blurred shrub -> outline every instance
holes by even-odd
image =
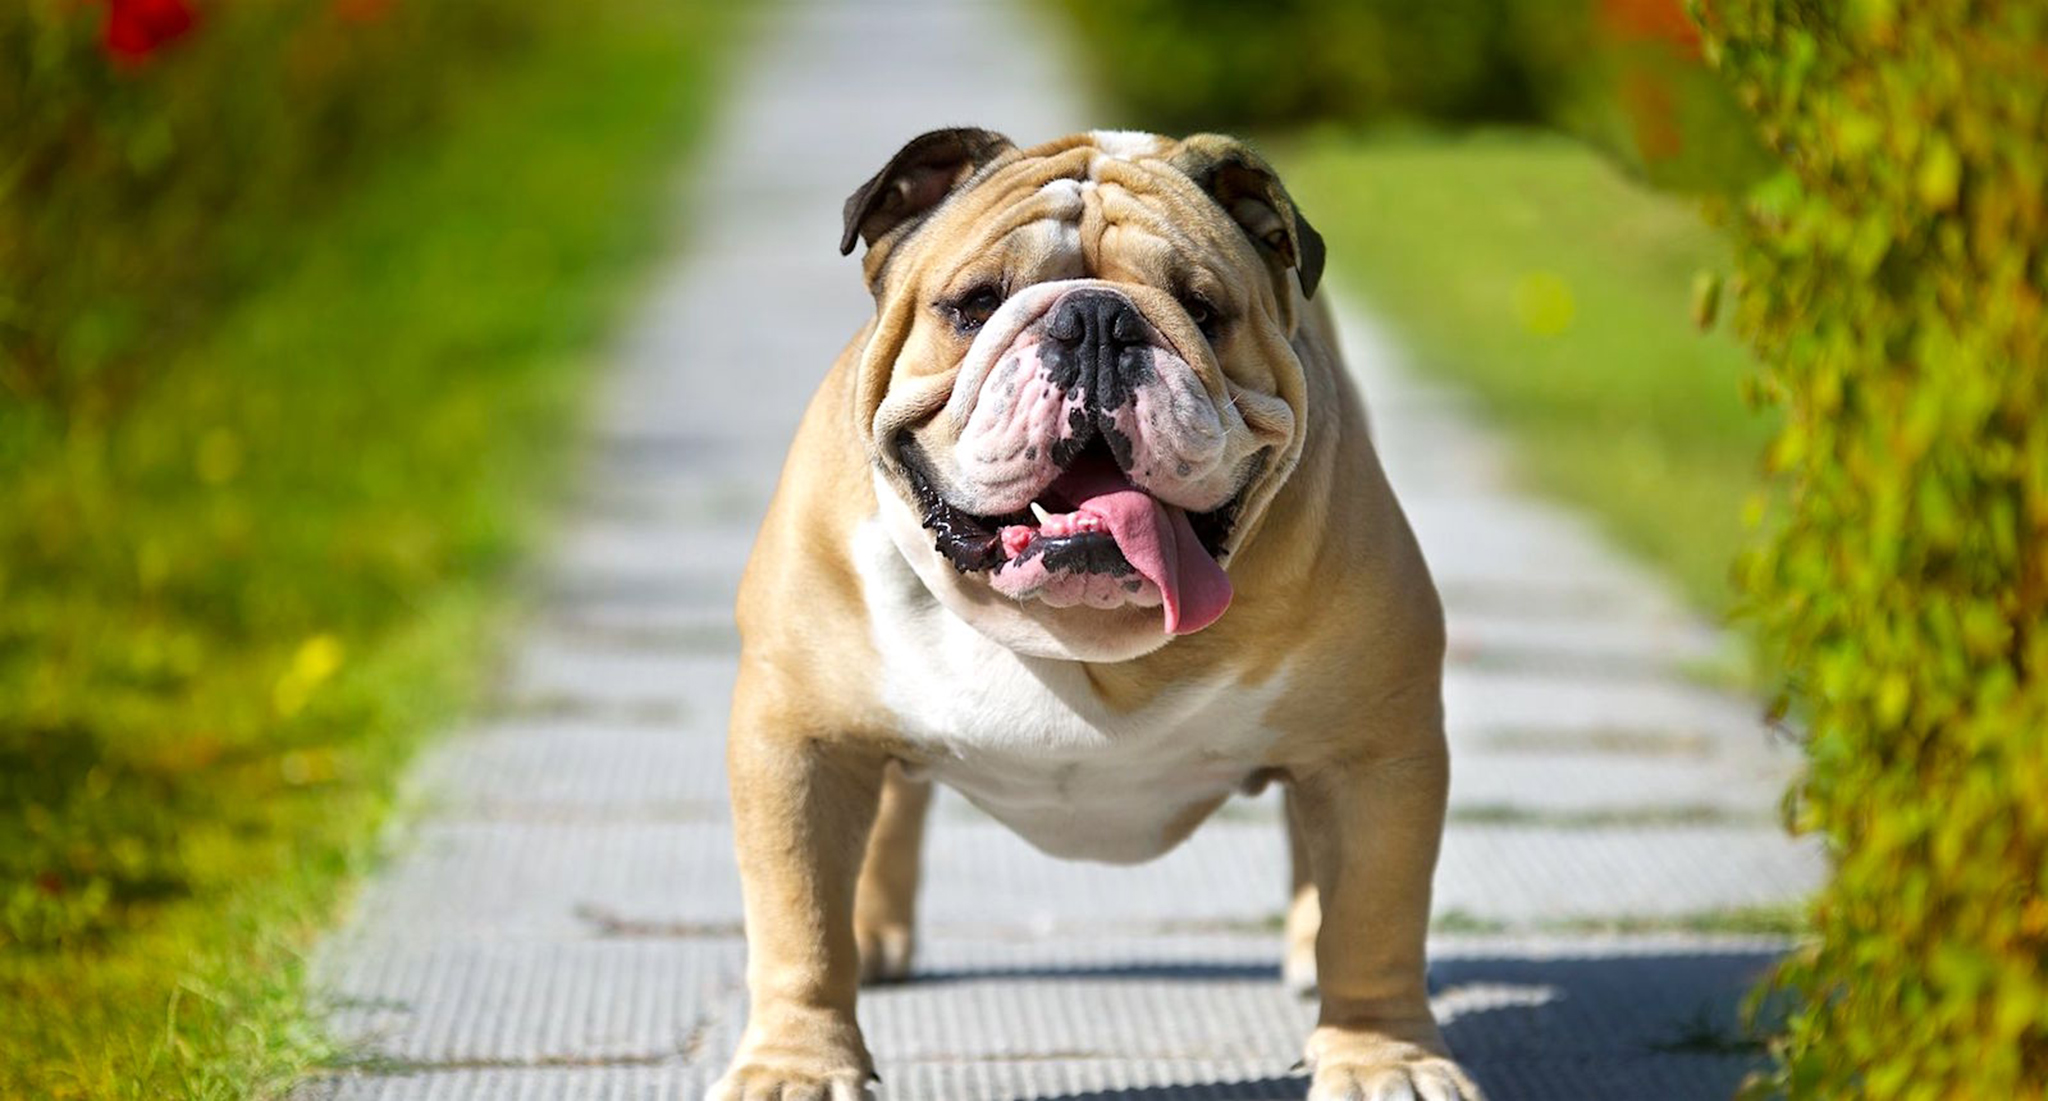
[[[1565,6],[1561,0],[1434,0],[1430,2],[1291,0],[1251,5],[1227,0],[1056,0],[1077,29],[1089,76],[1143,125],[1177,133],[1322,119],[1408,114],[1463,118],[1530,118],[1536,113],[1530,83],[1536,53],[1547,55],[1548,41],[1525,50],[1516,32],[1545,25],[1531,10]]]
[[[407,141],[482,63],[537,33],[550,5],[400,2],[396,0],[114,0],[18,0],[0,10],[0,272],[0,431],[6,430],[6,406],[34,405],[91,418],[117,405],[141,383],[145,365],[207,324],[222,302],[279,255],[296,219],[337,191],[368,149]]]
[[[1813,908],[1820,941],[1780,975],[1801,996],[1781,1044],[1777,1088],[1797,1097],[2010,1098],[2048,1096],[2048,636],[2048,55],[2048,7],[2032,0],[1903,0],[1835,6],[1796,0],[1718,0],[1700,5],[1711,57],[1732,80],[1786,166],[1730,217],[1741,253],[1737,321],[1766,361],[1762,389],[1788,413],[1770,456],[1790,493],[1782,526],[1743,574],[1808,731],[1809,766],[1792,805],[1797,825],[1827,837],[1838,871]]]
[[[377,468],[373,449],[337,465],[327,435],[281,397],[320,400],[319,422],[385,412],[374,396],[347,392],[388,372],[365,368],[327,382],[285,383],[322,357],[294,344],[304,333],[255,334],[271,353],[201,366],[184,357],[245,291],[295,267],[295,234],[366,168],[431,152],[417,144],[469,79],[546,28],[549,5],[398,2],[394,0],[111,0],[26,0],[0,13],[0,459],[0,808],[0,943],[55,944],[104,930],[125,907],[180,894],[191,875],[179,832],[209,797],[181,779],[284,717],[263,698],[237,698],[281,644],[334,625],[361,631],[393,614],[364,592],[409,594],[466,549],[495,546],[451,519],[433,522],[398,504],[387,484],[408,477],[424,493],[441,471],[418,446],[384,449],[413,465],[403,473]],[[428,440],[437,396],[453,384],[423,376],[404,387]],[[338,532],[328,516],[382,494],[378,515]],[[315,581],[336,566],[374,577],[371,585]],[[164,750],[166,713],[197,725]],[[466,520],[452,486],[435,507]]]
[[[513,564],[558,480],[590,374],[642,267],[668,245],[676,163],[699,134],[735,24],[726,7],[690,0],[473,3],[444,0],[224,0],[189,7],[180,0],[66,1],[0,10],[0,240],[8,314],[0,420],[0,1099],[277,1097],[324,1045],[304,1019],[303,950],[361,866],[403,761],[487,685]]]
[[[389,650],[389,639],[511,559],[523,508],[569,420],[584,348],[613,293],[608,282],[659,241],[646,224],[674,148],[687,140],[725,22],[699,3],[450,3],[419,0],[32,1],[0,5],[0,553],[0,949],[98,947],[146,910],[225,882],[229,848],[269,845],[276,794],[318,789],[304,765],[381,722],[335,703],[330,685]]]
[[[1552,126],[1597,145],[1634,174],[1661,186],[1692,191],[1728,191],[1761,177],[1769,163],[1725,86],[1699,61],[1697,33],[1678,0],[1293,0],[1256,5],[1220,0],[1056,0],[1077,33],[1090,77],[1136,124],[1170,132],[1271,127],[1326,120],[1353,123],[1394,117],[1461,122],[1533,122]]]

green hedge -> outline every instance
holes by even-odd
[[[1430,0],[1292,0],[1255,4],[1226,0],[1054,0],[1075,29],[1088,74],[1132,123],[1171,132],[1253,127],[1323,118],[1368,118],[1391,114],[1457,118],[1528,119],[1538,114],[1537,79],[1575,31],[1559,29],[1552,15],[1579,6],[1578,0]]]
[[[689,0],[473,3],[450,0],[218,0],[197,6],[197,24],[138,59],[103,48],[107,3],[35,0],[26,10],[0,3],[0,291],[8,312],[0,385],[0,1099],[282,1097],[292,1075],[328,1051],[301,1002],[302,953],[364,863],[406,756],[485,690],[517,564],[561,475],[589,378],[645,266],[672,243],[675,168],[701,131],[736,24],[727,7]],[[177,0],[123,0],[160,11]]]
[[[188,4],[181,0],[18,0],[0,7],[0,269],[0,432],[10,407],[35,406],[94,419],[128,399],[170,348],[201,334],[237,292],[262,278],[298,220],[342,190],[357,167],[414,138],[481,69],[543,34],[560,16],[547,4],[424,3],[395,0],[281,0]],[[117,34],[124,20],[161,24],[165,11],[184,15],[161,32],[169,35],[142,48]]]
[[[1723,84],[1698,61],[1698,34],[1678,0],[1289,0],[1257,4],[1226,0],[1050,0],[1062,11],[1088,64],[1085,69],[1121,123],[1172,132],[1292,126],[1326,121],[1349,125],[1387,120],[1540,123],[1596,145],[1630,173],[1662,187],[1689,192],[1736,191],[1768,170],[1768,162]]]
[[[436,121],[490,74],[525,64],[553,16],[544,4],[477,5],[315,0],[185,6],[180,0],[38,1],[0,9],[0,272],[0,647],[0,902],[0,947],[65,943],[123,923],[123,906],[181,891],[190,847],[177,844],[179,802],[166,789],[133,821],[79,792],[138,780],[121,762],[184,722],[205,738],[266,737],[276,718],[239,679],[303,638],[378,630],[405,609],[392,595],[419,592],[463,557],[499,554],[489,518],[468,523],[449,485],[426,518],[393,502],[463,464],[405,449],[439,445],[433,400],[466,384],[461,373],[380,361],[333,371],[334,338],[307,319],[252,337],[270,351],[246,356],[215,347],[245,301],[296,273],[313,227],[377,170],[422,158]],[[185,29],[140,51],[111,43],[109,21],[136,9],[184,13]],[[367,271],[327,301],[332,316],[393,294],[385,272]],[[339,532],[321,521],[380,495],[384,504]],[[389,429],[402,397],[417,411],[408,435]],[[398,259],[396,243],[364,241],[366,252]],[[353,438],[352,462],[336,463],[334,445]],[[479,428],[448,448],[474,448]],[[364,326],[396,323],[389,309]],[[203,702],[197,692],[234,685]],[[403,285],[432,286],[420,272]]]
[[[1744,566],[1745,579],[1808,735],[1809,768],[1793,802],[1797,824],[1828,839],[1838,872],[1813,907],[1819,941],[1780,976],[1799,995],[1782,1042],[1776,1086],[1796,1097],[2015,1098],[2048,1094],[2048,469],[2048,9],[2036,1],[1917,0],[1836,6],[1793,0],[1718,0],[1700,5],[1710,56],[1731,79],[1787,167],[1729,218],[1741,251],[1737,322],[1765,360],[1764,389],[1788,414],[1770,454],[1790,500],[1774,539]]]

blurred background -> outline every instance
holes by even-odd
[[[290,974],[313,929],[329,920],[411,747],[475,698],[513,565],[560,469],[606,335],[675,221],[676,174],[711,101],[736,20],[714,5],[633,2],[476,4],[385,0],[29,0],[0,7],[0,945],[0,1097],[237,1096],[269,1090],[309,1043]]]
[[[715,3],[369,0],[21,0],[0,9],[0,1006],[0,1097],[270,1096],[327,1053],[303,1006],[303,954],[367,864],[402,767],[423,739],[475,707],[617,326],[655,264],[688,241],[691,160],[759,20]],[[1776,1086],[1801,1096],[2024,1096],[2048,1083],[2047,709],[2048,449],[2040,423],[2048,25],[2035,4],[1857,0],[1836,11],[1788,0],[1287,0],[1018,0],[1067,50],[1107,125],[1246,132],[1268,150],[1332,248],[1339,285],[1370,303],[1421,374],[1463,387],[1507,437],[1530,488],[1578,507],[1715,620],[1734,614],[1756,643],[1707,677],[1761,694],[1807,731],[1815,764],[1787,819],[1828,839],[1841,875],[1811,911],[1767,917],[1768,929],[1810,938],[1790,981],[1808,996],[1774,1040]]]

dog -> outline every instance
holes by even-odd
[[[1293,859],[1284,976],[1320,999],[1320,1019],[1305,1044],[1313,1101],[1477,1101],[1481,1094],[1448,1053],[1425,996],[1425,938],[1449,776],[1442,710],[1443,618],[1433,581],[1375,455],[1360,397],[1340,361],[1320,283],[1325,247],[1265,160],[1230,136],[1092,132],[1025,149],[992,131],[957,127],[917,136],[846,201],[841,254],[864,242],[863,272],[876,312],[843,350],[805,413],[743,579],[736,612],[743,642],[727,754],[745,909],[750,1019],[715,1101],[871,1097],[873,1065],[854,1017],[857,986],[905,977],[911,962],[922,827],[934,781],[947,784],[1048,854],[1135,863],[1169,851],[1234,792],[1284,785]]]

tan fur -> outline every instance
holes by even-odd
[[[909,973],[914,943],[916,896],[921,866],[923,832],[933,788],[929,781],[909,778],[899,767],[891,769],[885,782],[874,828],[869,839],[856,891],[854,923],[863,984],[903,980]]]
[[[897,730],[874,682],[879,659],[860,580],[838,546],[820,536],[820,516],[846,524],[876,512],[877,411],[911,394],[928,407],[963,350],[926,307],[968,265],[1024,261],[1004,253],[1004,228],[1020,224],[1037,189],[1084,164],[1100,181],[1130,181],[1113,199],[1147,206],[1154,221],[1237,273],[1244,314],[1216,354],[1229,387],[1280,399],[1297,415],[1292,456],[1261,485],[1227,562],[1236,600],[1217,624],[1126,660],[1086,665],[1087,685],[1116,713],[1136,713],[1175,684],[1227,682],[1253,689],[1285,671],[1286,688],[1264,718],[1276,734],[1257,773],[1286,783],[1296,865],[1287,934],[1289,980],[1318,990],[1322,1015],[1308,1043],[1315,1101],[1372,1097],[1405,1081],[1429,1098],[1480,1096],[1448,1058],[1424,996],[1423,944],[1449,774],[1440,701],[1443,619],[1430,578],[1373,450],[1359,397],[1337,356],[1327,311],[1253,249],[1236,224],[1197,190],[1162,181],[1175,143],[1161,141],[1157,160],[1107,158],[1086,135],[1005,156],[919,228],[875,240],[865,261],[878,313],[836,361],[805,416],[742,585],[738,615],[744,644],[728,754],[747,915],[752,1016],[732,1070],[712,1096],[858,1096],[872,1068],[852,1012],[859,979],[899,979],[908,966],[918,854],[929,787],[903,776],[929,753]],[[1082,224],[1088,277],[1159,286],[1159,255],[1122,251],[1114,228]],[[1213,800],[1183,815],[1175,830],[1192,830]],[[1157,631],[1156,610],[1131,621]]]

